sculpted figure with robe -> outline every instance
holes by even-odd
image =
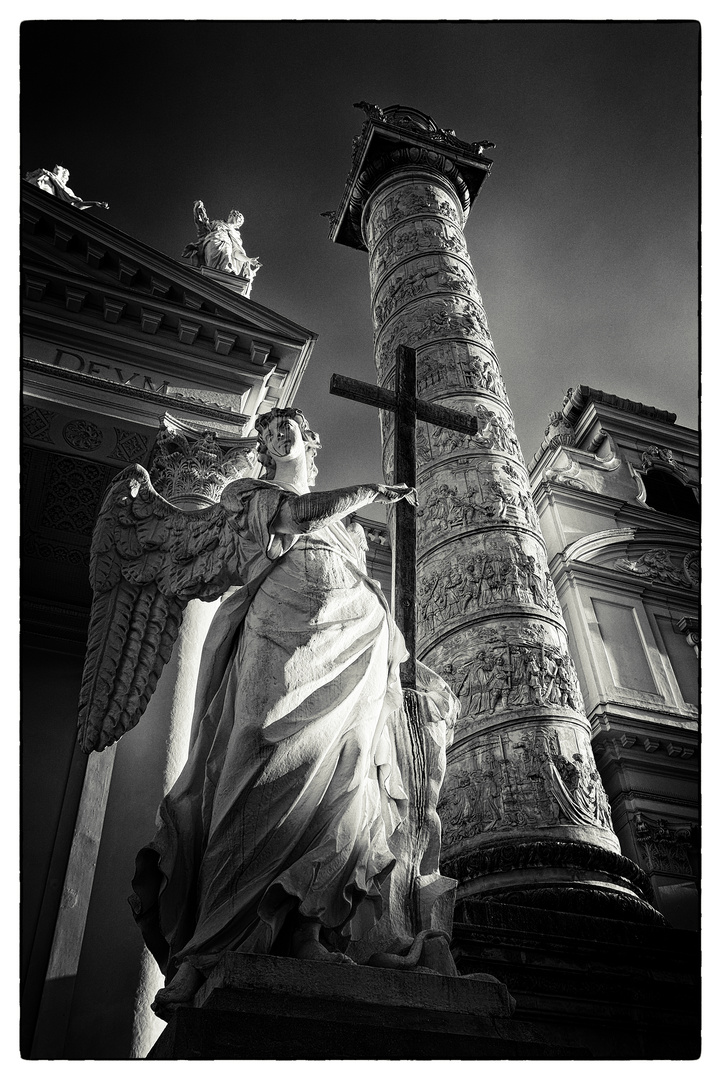
[[[208,634],[201,663],[187,765],[159,808],[156,834],[138,854],[131,905],[145,940],[167,978],[154,1006],[158,1012],[190,998],[224,951],[271,953],[327,962],[410,966],[436,934],[430,908],[456,884],[439,874],[440,824],[435,810],[445,766],[445,745],[459,705],[444,681],[419,664],[419,692],[405,705],[398,669],[408,654],[379,585],[366,574],[363,550],[342,520],[373,502],[416,501],[415,492],[404,485],[365,484],[327,492],[312,492],[319,439],[296,409],[275,409],[258,420],[259,456],[266,468],[265,480],[241,479],[227,485],[218,504],[204,510],[180,511],[157,495],[140,465],[124,471],[107,492],[93,542],[91,573],[95,595],[81,703],[80,741],[86,751],[103,749],[137,723],[172,646],[186,601],[224,596]]]
[[[93,207],[98,207],[104,209],[109,209],[108,202],[85,200],[75,194],[68,186],[69,170],[61,165],[56,165],[52,171],[41,168],[26,174],[25,180],[79,209],[87,209]]]
[[[252,282],[261,264],[257,258],[247,256],[241,239],[240,230],[244,222],[244,216],[237,210],[230,210],[227,220],[209,218],[202,201],[196,201],[193,208],[198,237],[197,242],[188,244],[181,255],[186,258],[191,258],[194,265],[202,266],[226,272]]]

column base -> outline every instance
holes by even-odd
[[[523,843],[510,842],[483,846],[447,860],[441,868],[444,873],[452,874],[458,881],[458,901],[489,902],[494,901],[527,907],[663,926],[667,920],[651,904],[653,895],[649,878],[637,864],[618,853],[579,841],[542,840]]]

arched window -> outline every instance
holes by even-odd
[[[700,517],[700,511],[699,504],[692,489],[684,484],[675,476],[666,469],[656,468],[651,468],[642,476],[646,492],[646,504],[656,510],[663,513],[682,517],[688,520],[698,521]]]

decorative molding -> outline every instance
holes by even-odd
[[[115,428],[116,443],[110,457],[129,464],[136,463],[141,463],[148,451],[148,437],[138,432]]]
[[[24,438],[50,443],[55,443],[50,433],[50,426],[53,419],[57,414],[49,410],[43,409],[36,406],[24,405],[22,424]]]
[[[644,469],[648,469],[660,465],[667,467],[683,476],[688,477],[688,469],[675,459],[673,452],[671,450],[654,445],[650,445],[643,452],[641,456],[641,462]]]
[[[630,413],[668,424],[674,424],[676,420],[676,414],[601,391],[585,385],[580,385],[569,388],[563,401],[562,410],[567,419],[574,423],[579,417],[589,402],[596,402],[624,412]]]
[[[39,528],[69,533],[77,537],[91,537],[102,495],[112,474],[112,468],[90,460],[57,455],[48,455],[49,461],[44,481],[41,506],[37,524]],[[80,441],[88,437],[84,430],[78,434]],[[94,434],[90,432],[90,438],[95,438]]]
[[[545,429],[544,435],[547,440],[549,447],[554,448],[558,446],[572,446],[575,442],[575,431],[573,426],[567,419],[561,411],[555,411],[548,414],[549,423]]]
[[[675,624],[675,627],[679,633],[685,635],[687,643],[692,647],[698,657],[700,650],[700,624],[698,618],[688,617],[684,617]]]
[[[647,875],[637,864],[619,853],[586,842],[566,840],[539,840],[519,843],[511,841],[503,844],[485,846],[458,857],[446,860],[441,868],[443,873],[454,877],[463,882],[493,874],[535,868],[558,868],[605,873],[631,887],[649,901],[653,900],[653,890]]]
[[[632,824],[634,835],[640,846],[650,872],[661,872],[690,877],[695,877],[691,859],[694,852],[694,848],[698,848],[698,827],[693,823],[671,826],[665,818],[649,818],[637,811]]]
[[[635,559],[621,558],[615,561],[614,568],[659,583],[695,588],[699,588],[699,552],[693,552],[686,555],[681,566],[674,563],[668,550],[661,548],[654,548],[646,551]]]
[[[63,427],[62,434],[66,443],[76,450],[85,453],[95,450],[102,444],[103,438],[102,429],[90,421],[78,419],[69,422]]]

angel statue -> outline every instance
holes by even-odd
[[[131,907],[147,944],[167,978],[152,1007],[162,1016],[191,998],[224,952],[270,953],[335,963],[363,963],[402,968],[417,963],[454,974],[446,937],[430,917],[419,923],[414,911],[429,910],[456,882],[439,875],[440,825],[435,809],[445,766],[445,744],[459,704],[443,680],[418,663],[420,689],[411,707],[404,703],[398,668],[408,655],[379,584],[366,574],[363,550],[342,520],[371,503],[417,502],[415,490],[404,485],[368,484],[312,493],[320,440],[299,410],[275,408],[257,420],[258,453],[266,478],[231,481],[213,507],[189,511],[177,509],[153,489],[147,472],[137,465],[122,472],[106,493],[93,540],[91,570],[94,597],[80,707],[80,742],[85,752],[104,749],[138,722],[172,647],[187,601],[223,598],[208,633],[201,660],[187,764],[158,810],[156,835],[137,855]],[[439,943],[447,952],[446,968],[427,959]]]
[[[218,219],[210,220],[202,201],[195,201],[193,209],[198,238],[197,242],[186,245],[181,257],[191,258],[193,265],[204,266],[229,273],[249,281],[248,291],[261,264],[258,258],[247,256],[241,240],[240,229],[244,222],[244,216],[237,210],[231,210],[226,221]]]
[[[68,186],[69,170],[61,165],[56,165],[51,171],[41,168],[26,174],[25,180],[55,196],[79,209],[86,209],[94,207],[109,209],[108,202],[85,200],[75,194]]]

